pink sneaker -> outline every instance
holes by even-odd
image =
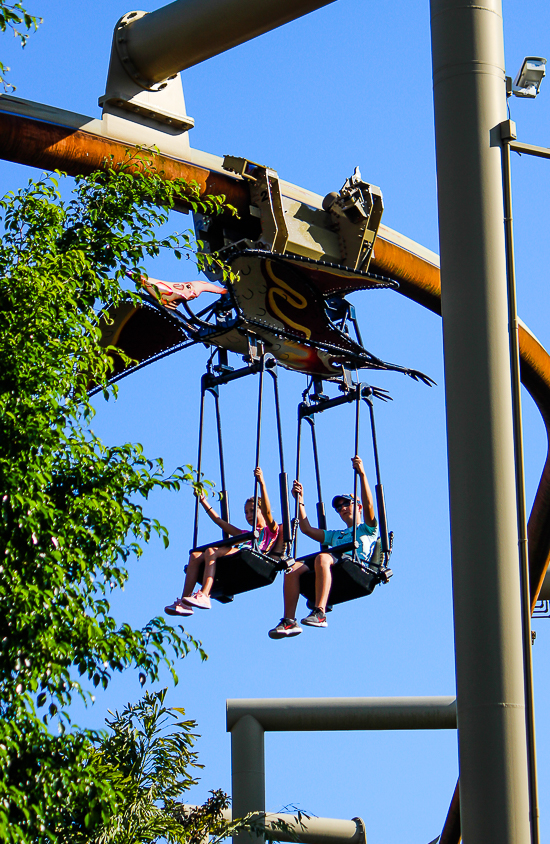
[[[164,611],[167,615],[174,616],[189,616],[193,614],[193,609],[189,606],[183,604],[181,599],[177,598],[172,604],[165,607]]]
[[[211,609],[211,604],[210,597],[205,595],[201,591],[197,591],[194,595],[187,597],[182,597],[182,602],[186,605],[193,607],[204,609]]]

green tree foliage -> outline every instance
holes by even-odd
[[[193,257],[196,247],[188,233],[158,234],[176,203],[213,215],[223,206],[219,198],[200,199],[197,187],[180,181],[166,182],[147,153],[138,154],[121,166],[78,179],[69,200],[62,200],[54,175],[0,200],[4,233],[0,248],[0,835],[1,841],[55,841],[77,805],[86,806],[82,824],[93,825],[108,818],[117,790],[88,759],[91,735],[70,729],[67,708],[75,694],[88,698],[96,685],[106,688],[113,673],[136,667],[143,682],[157,680],[161,664],[169,667],[176,681],[173,659],[184,656],[191,647],[201,649],[181,628],[173,628],[157,617],[140,630],[116,622],[110,613],[109,594],[125,584],[129,559],[156,533],[168,544],[165,527],[144,513],[140,502],[156,489],[175,489],[193,477],[185,467],[166,478],[161,461],[148,461],[139,445],[105,446],[89,427],[94,412],[87,393],[90,384],[98,385],[107,399],[115,390],[107,385],[113,359],[100,344],[100,323],[105,306],[136,298],[122,287],[127,271],[143,272],[142,260],[168,248],[181,257]],[[51,718],[60,734],[50,732]]]
[[[22,2],[18,2],[12,3],[5,0],[0,0],[0,32],[4,33],[10,30],[14,36],[20,41],[22,47],[25,47],[30,33],[37,30],[38,26],[42,23],[42,19],[32,15],[27,12]],[[0,62],[0,82],[6,92],[15,90],[15,86],[5,80],[5,74],[11,69]]]
[[[215,791],[205,805],[189,811],[182,806],[180,799],[197,781],[190,771],[201,767],[197,761],[197,754],[193,751],[195,722],[183,720],[183,709],[169,709],[164,706],[165,690],[152,694],[146,694],[138,704],[128,704],[122,713],[114,713],[107,723],[111,733],[94,744],[94,764],[101,769],[116,795],[115,806],[109,819],[89,835],[76,816],[72,821],[85,832],[78,836],[67,839],[78,844],[90,841],[94,844],[139,844],[164,839],[171,843],[201,844],[209,833],[225,837],[230,826],[224,822],[221,813],[229,804],[227,796],[221,791]]]
[[[246,830],[254,836],[265,834],[265,816],[260,813],[230,822],[222,814],[229,806],[229,799],[223,791],[215,790],[203,806],[188,806],[180,800],[197,781],[191,770],[200,768],[194,748],[196,722],[183,720],[184,710],[177,708],[169,709],[164,706],[166,689],[147,695],[136,704],[128,704],[121,714],[115,712],[107,723],[111,733],[97,738],[91,743],[93,763],[109,784],[115,797],[110,818],[93,829],[87,829],[82,821],[82,812],[73,814],[65,844],[145,844],[162,840],[174,844],[202,844],[210,835],[212,844],[217,844],[236,832]],[[283,820],[271,822],[271,827],[294,837],[293,827]],[[296,810],[295,822],[305,829],[308,816]]]

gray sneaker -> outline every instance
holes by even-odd
[[[302,628],[297,623],[296,619],[282,618],[279,624],[274,628],[268,631],[268,636],[273,639],[277,639],[296,636],[302,632]]]
[[[324,611],[319,608],[315,607],[309,615],[305,618],[301,620],[301,623],[308,626],[321,627],[327,627],[327,621],[326,616]]]

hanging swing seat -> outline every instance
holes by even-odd
[[[348,558],[341,559],[332,566],[332,584],[327,604],[327,611],[331,610],[334,605],[370,595],[379,583],[388,581],[391,574],[391,570],[382,568],[383,555],[381,540],[378,539],[369,563],[369,571],[363,568]],[[315,606],[315,571],[311,568],[300,576],[300,594],[306,598],[308,608],[312,610]],[[340,557],[353,549],[353,544],[349,544],[327,549],[331,553]],[[315,559],[320,551],[300,558],[297,561],[313,567]]]
[[[210,596],[221,603],[228,603],[232,601],[235,595],[273,584],[278,572],[287,566],[265,554],[250,548],[241,548],[235,553],[220,557],[216,561],[216,570],[213,587]],[[202,583],[204,572],[204,564],[199,568],[198,581]]]

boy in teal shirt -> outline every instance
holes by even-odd
[[[352,495],[338,495],[333,498],[332,505],[346,525],[345,529],[327,531],[311,526],[307,518],[303,498],[303,486],[296,480],[291,491],[298,502],[299,525],[302,532],[319,543],[333,547],[353,542],[353,522],[354,500]],[[359,478],[361,494],[361,503],[357,502],[357,522],[356,537],[359,543],[357,551],[357,561],[359,565],[367,565],[372,554],[378,537],[378,527],[375,515],[374,502],[361,457],[354,456],[351,463]],[[295,613],[300,593],[299,578],[308,568],[307,564],[297,562],[284,577],[284,616],[276,627],[269,631],[268,636],[275,639],[299,635],[302,631],[295,618]],[[332,583],[331,567],[338,559],[329,552],[320,552],[315,559],[315,579],[316,605],[310,614],[301,621],[304,625],[318,627],[327,627],[326,614],[326,606]]]

